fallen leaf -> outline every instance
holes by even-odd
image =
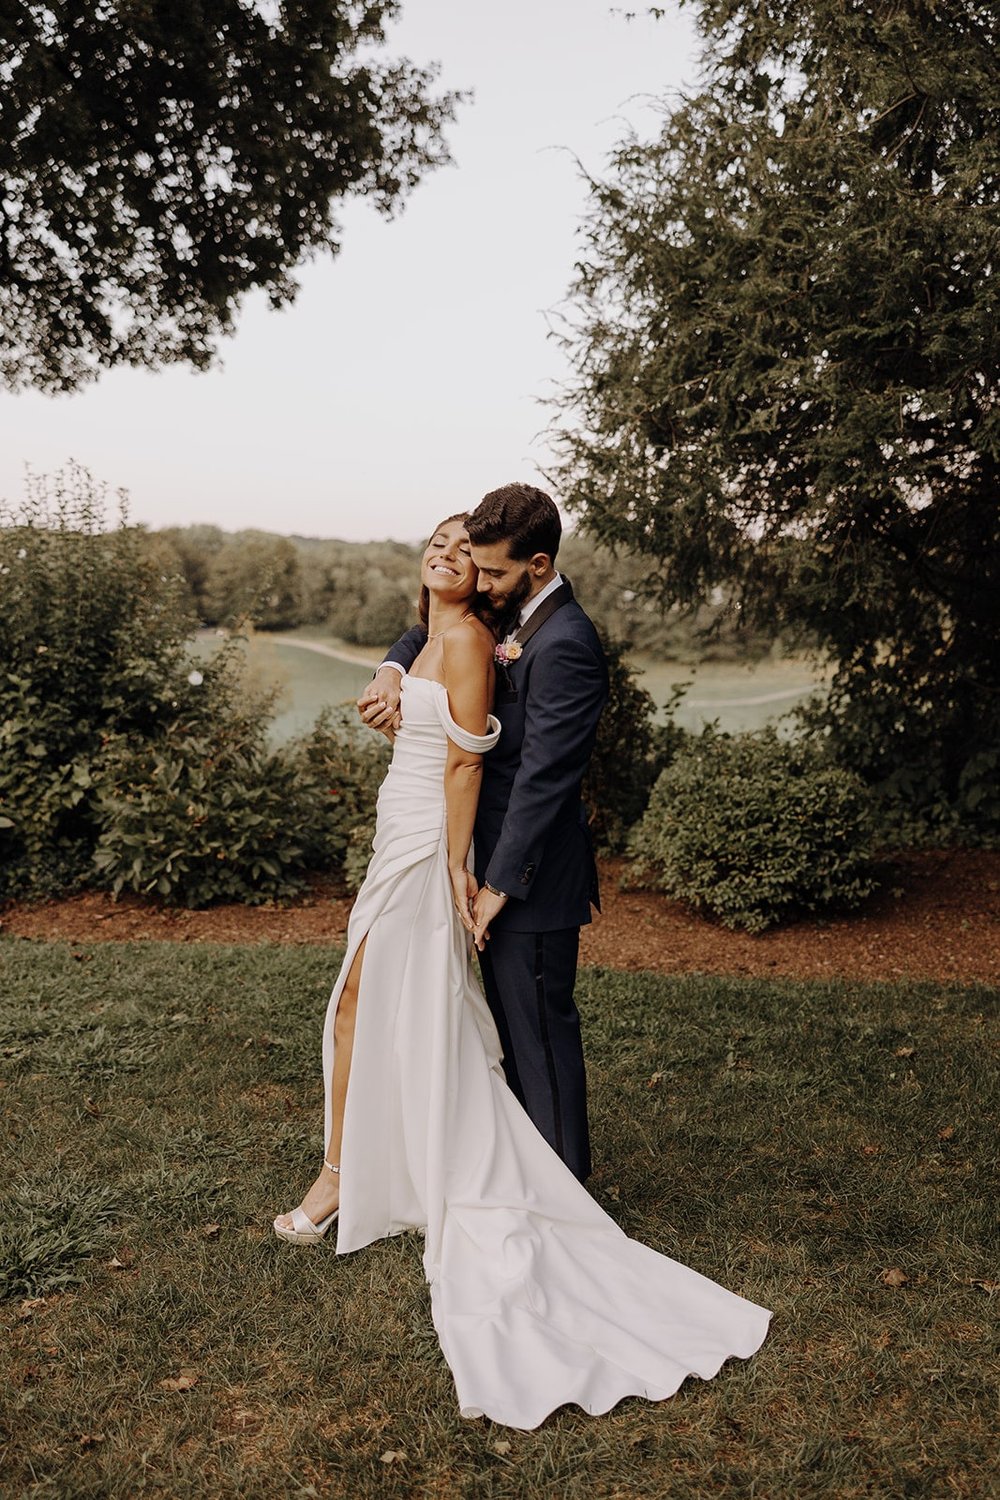
[[[78,1443],[81,1449],[89,1449],[105,1441],[105,1433],[87,1433],[78,1435]]]
[[[881,1149],[879,1145],[872,1143],[867,1143],[862,1146],[862,1153],[868,1156],[874,1156],[880,1153]]]
[[[620,1189],[619,1185],[612,1185],[607,1188],[607,1194],[613,1201],[618,1202],[620,1201]]]
[[[24,1300],[20,1303],[18,1313],[19,1319],[23,1321],[29,1320],[38,1309],[46,1305],[46,1300],[43,1296]]]
[[[896,1057],[905,1058],[911,1057],[915,1053],[915,1048],[911,1046],[897,1048],[894,1054]]]
[[[133,1263],[133,1256],[127,1249],[123,1249],[120,1253],[116,1253],[106,1264],[109,1269],[116,1270],[129,1269]]]
[[[941,1129],[938,1133],[938,1140],[949,1140],[954,1136],[955,1130],[953,1126],[949,1125]]]
[[[380,1456],[380,1461],[384,1464],[390,1464],[394,1462],[405,1460],[407,1455],[404,1450],[388,1450]]]
[[[904,1271],[898,1267],[891,1267],[882,1273],[881,1280],[885,1285],[894,1288],[898,1288],[907,1284],[910,1279]]]
[[[165,1378],[158,1383],[161,1389],[179,1392],[191,1389],[199,1382],[199,1376],[197,1371],[189,1367],[182,1367],[177,1378]]]
[[[496,1441],[492,1445],[493,1451],[499,1455],[504,1456],[510,1452],[512,1448],[511,1442],[506,1440],[501,1439]]]
[[[657,1087],[662,1081],[665,1074],[661,1071],[657,1071],[649,1078],[647,1087],[651,1089]]]
[[[100,1118],[101,1114],[101,1110],[95,1101],[90,1096],[85,1096],[83,1103],[84,1110],[90,1115],[95,1118]]]
[[[214,1223],[203,1226],[200,1232],[202,1236],[207,1239],[213,1239],[218,1237],[221,1227],[218,1223]]]
[[[970,1286],[977,1287],[983,1291],[990,1295],[1000,1290],[1000,1281],[989,1279],[972,1278],[969,1282]]]

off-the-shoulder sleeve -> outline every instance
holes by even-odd
[[[435,694],[437,710],[443,726],[449,738],[460,748],[470,752],[484,753],[494,748],[500,738],[501,728],[499,720],[492,714],[488,715],[488,732],[481,736],[473,734],[457,724],[451,715],[446,690]]]

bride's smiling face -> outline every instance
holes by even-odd
[[[421,581],[432,594],[443,599],[462,600],[474,596],[477,585],[477,571],[472,563],[468,537],[462,520],[449,520],[441,524],[434,532],[424,552],[421,570]]]

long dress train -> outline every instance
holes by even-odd
[[[360,944],[366,938],[344,1125],[337,1253],[347,1254],[385,1236],[411,1229],[425,1230],[424,1264],[436,1332],[454,1378],[461,1412],[523,1429],[535,1428],[555,1407],[574,1402],[591,1414],[605,1413],[627,1394],[658,1400],[671,1396],[689,1373],[710,1379],[729,1356],[752,1356],[766,1335],[770,1313],[630,1238],[606,1215],[537,1131],[505,1084],[496,1029],[471,967],[469,940],[454,911],[447,862],[443,777],[449,737],[465,749],[487,751],[500,735],[494,719],[487,737],[471,736],[452,721],[443,684],[407,675],[403,682],[403,723],[379,797],[373,857],[350,919],[346,957],[329,1005],[323,1037],[327,1140],[330,1134],[335,1015],[343,983]]]

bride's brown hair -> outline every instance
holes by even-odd
[[[497,612],[491,607],[485,594],[481,594],[477,589],[469,600],[469,607],[473,614],[496,633]],[[427,631],[429,619],[429,591],[426,585],[421,584],[417,606],[418,618],[422,627]],[[427,544],[445,526],[453,522],[466,522],[471,512],[465,511],[444,518],[433,530]]]

